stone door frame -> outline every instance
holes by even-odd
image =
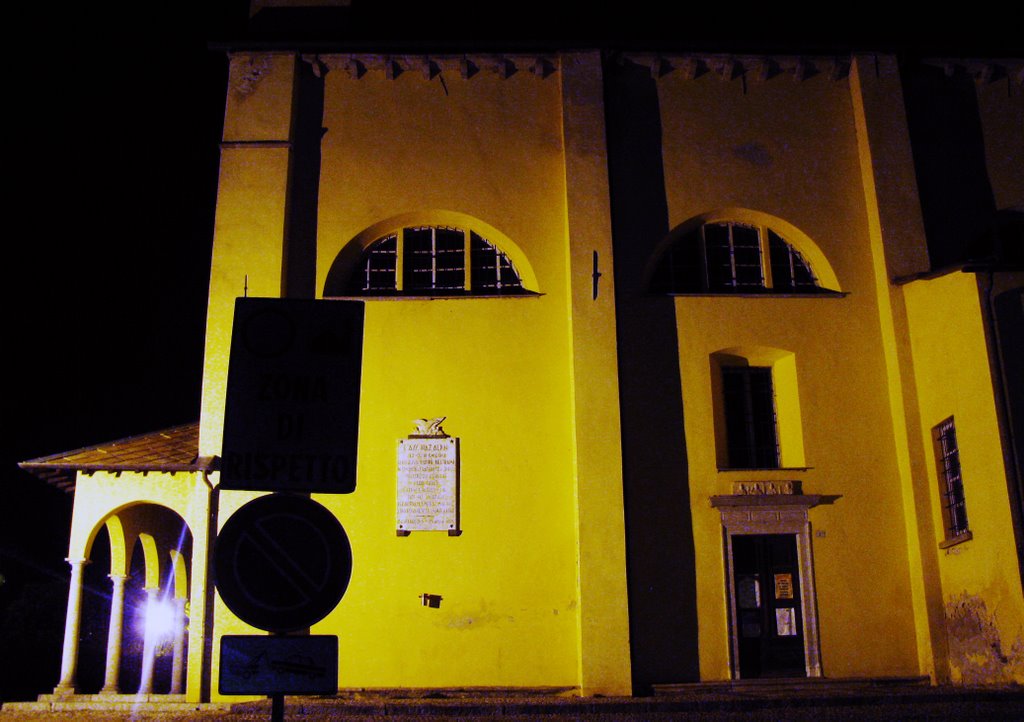
[[[735,680],[740,679],[738,626],[734,582],[732,538],[737,535],[790,534],[795,535],[801,580],[800,589],[800,601],[803,624],[804,650],[806,676],[810,678],[822,677],[815,583],[808,509],[822,501],[819,495],[784,494],[738,494],[711,497],[712,506],[719,509],[723,532],[728,609],[731,677]]]

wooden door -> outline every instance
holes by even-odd
[[[733,535],[732,540],[734,583],[733,588],[737,627],[740,678],[787,677],[805,677],[806,673],[799,567],[795,534],[768,534],[764,535]]]

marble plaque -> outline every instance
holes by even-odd
[[[405,535],[413,531],[446,531],[450,534],[458,534],[459,528],[458,500],[459,464],[459,439],[443,436],[411,437],[398,441],[397,464],[397,534]]]

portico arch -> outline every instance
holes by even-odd
[[[192,533],[184,519],[175,511],[163,505],[147,502],[133,502],[113,510],[96,522],[85,537],[81,567],[89,566],[80,583],[79,598],[78,630],[65,638],[65,663],[61,681],[64,689],[88,692],[97,688],[76,690],[75,670],[80,652],[86,654],[88,666],[105,668],[101,694],[132,693],[137,691],[134,684],[123,684],[129,678],[139,678],[138,691],[179,694],[183,691],[185,664],[185,614],[190,586],[189,575],[192,552]],[[141,624],[148,610],[162,608],[171,622],[165,636],[152,636],[150,626]],[[79,649],[78,639],[87,636],[103,638],[104,627],[106,632],[105,658],[99,648]]]

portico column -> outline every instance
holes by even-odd
[[[74,694],[75,690],[79,643],[79,636],[81,616],[82,588],[82,571],[88,560],[84,559],[70,559],[66,559],[71,568],[68,603],[66,617],[60,682],[53,692],[58,695]]]
[[[140,685],[138,694],[147,695],[152,693],[157,637],[157,626],[151,616],[154,612],[154,608],[158,602],[159,589],[155,587],[144,589],[147,595],[144,643]]]
[[[101,690],[101,694],[114,694],[118,693],[119,672],[122,648],[125,584],[127,576],[111,574],[109,577],[112,583],[111,606],[109,625],[104,686]]]
[[[183,694],[184,654],[185,624],[185,598],[175,597],[173,601],[174,607],[173,650],[170,694]]]

